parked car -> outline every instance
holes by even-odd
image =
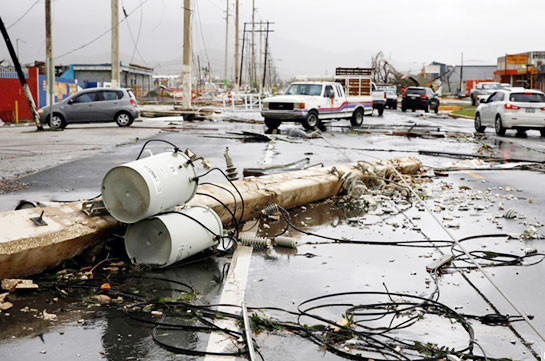
[[[480,102],[480,99],[485,99],[491,94],[495,91],[503,88],[502,84],[495,82],[485,82],[481,83],[478,83],[475,88],[471,89],[470,93],[471,103],[473,107]]]
[[[507,129],[516,129],[518,133],[524,133],[529,129],[535,129],[541,131],[541,136],[545,137],[545,93],[534,90],[505,90],[499,90],[490,95],[487,100],[482,100],[480,105],[476,108],[475,123],[475,128],[477,132],[483,133],[487,126],[494,126],[497,135],[504,135]]]
[[[440,102],[434,91],[430,88],[426,87],[408,87],[402,95],[402,110],[404,113],[408,109],[412,109],[414,113],[415,109],[421,109],[428,113],[430,109],[433,109],[435,113],[438,113],[439,109]]]
[[[53,105],[53,117],[49,116],[50,109],[49,105],[38,110],[42,124],[48,124],[51,129],[64,129],[68,124],[75,123],[110,122],[116,122],[118,126],[123,127],[131,125],[135,119],[139,117],[139,111],[137,108],[137,103],[134,95],[130,89],[112,88],[93,88],[80,91],[60,102]]]

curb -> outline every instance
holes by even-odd
[[[449,117],[457,119],[456,118],[468,119],[473,120],[474,118],[475,117],[465,116],[466,115],[461,115],[449,113]]]

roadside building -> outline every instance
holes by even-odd
[[[461,90],[463,94],[467,91],[466,86],[467,82],[472,82],[485,80],[492,81],[494,77],[494,73],[497,69],[497,65],[449,65],[434,61],[424,67],[425,76],[427,81],[437,87],[441,86],[443,93],[457,93]],[[462,87],[460,87],[460,75],[462,75]]]
[[[101,86],[107,86],[111,81],[111,63],[103,64],[74,64],[63,67],[62,78],[71,79],[76,79],[81,87],[85,88]],[[120,79],[122,87],[137,89],[150,89],[153,85],[153,68],[151,68],[135,64],[131,64],[127,65],[121,64],[121,75]]]
[[[449,86],[452,90],[453,93],[460,91],[465,94],[471,89],[467,89],[467,84],[485,81],[492,81],[494,77],[494,73],[496,70],[496,65],[455,65],[453,70],[449,78]],[[460,73],[462,76],[462,85],[460,88]]]
[[[499,82],[504,83],[509,83],[514,86],[540,90],[545,91],[545,51],[530,51],[516,54],[508,54],[497,58],[497,68],[494,74],[494,79]]]
[[[0,102],[0,119],[5,122],[14,123],[30,121],[33,117],[22,87],[15,71],[2,69],[0,72],[0,87],[1,91]],[[33,66],[28,68],[24,73],[36,106],[41,107],[45,106],[47,102],[46,92],[47,84],[45,75],[40,73],[40,66]],[[73,79],[65,79],[57,77],[55,82],[54,95],[54,102],[59,102],[77,91],[77,82]]]

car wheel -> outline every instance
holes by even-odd
[[[437,113],[438,115],[439,109],[439,102],[435,107],[434,111],[436,115]]]
[[[310,130],[315,130],[318,126],[320,123],[319,116],[318,118],[318,113],[314,111],[310,111],[306,118],[302,120],[302,124],[305,129]]]
[[[362,125],[363,121],[364,113],[363,109],[359,108],[353,114],[350,120],[351,125],[354,127],[358,127]]]
[[[129,126],[133,123],[133,119],[131,115],[129,113],[125,112],[121,112],[116,115],[115,120],[118,126],[121,127],[125,127]]]
[[[276,119],[265,118],[265,124],[267,128],[272,129],[276,129],[281,125],[281,121]]]
[[[412,112],[415,112],[416,110],[416,108],[412,108]]]
[[[402,106],[402,110],[401,108],[402,112],[406,112],[407,108]]]
[[[474,124],[475,130],[479,133],[484,133],[484,132],[486,128],[485,126],[482,126],[481,118],[479,113],[477,113],[475,117]]]
[[[429,103],[428,105],[426,105],[424,109],[425,113],[429,113],[430,107]]]
[[[545,137],[545,128],[543,128],[541,129],[540,130],[541,137]]]
[[[396,110],[397,110],[397,102],[395,102],[393,106],[393,109]]]
[[[50,115],[49,120],[49,125],[50,129],[56,130],[65,128],[67,124],[62,115],[55,113],[54,112],[52,118]]]
[[[504,127],[503,126],[501,118],[498,114],[495,121],[495,128],[496,134],[501,136],[505,135],[506,131],[506,128]]]
[[[378,115],[381,116],[382,116],[384,112],[385,106],[382,106],[378,108]]]

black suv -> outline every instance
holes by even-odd
[[[402,95],[402,110],[404,113],[408,109],[412,109],[414,113],[415,109],[421,109],[428,113],[431,108],[436,113],[438,113],[440,101],[439,100],[431,88],[419,87],[408,87]]]

